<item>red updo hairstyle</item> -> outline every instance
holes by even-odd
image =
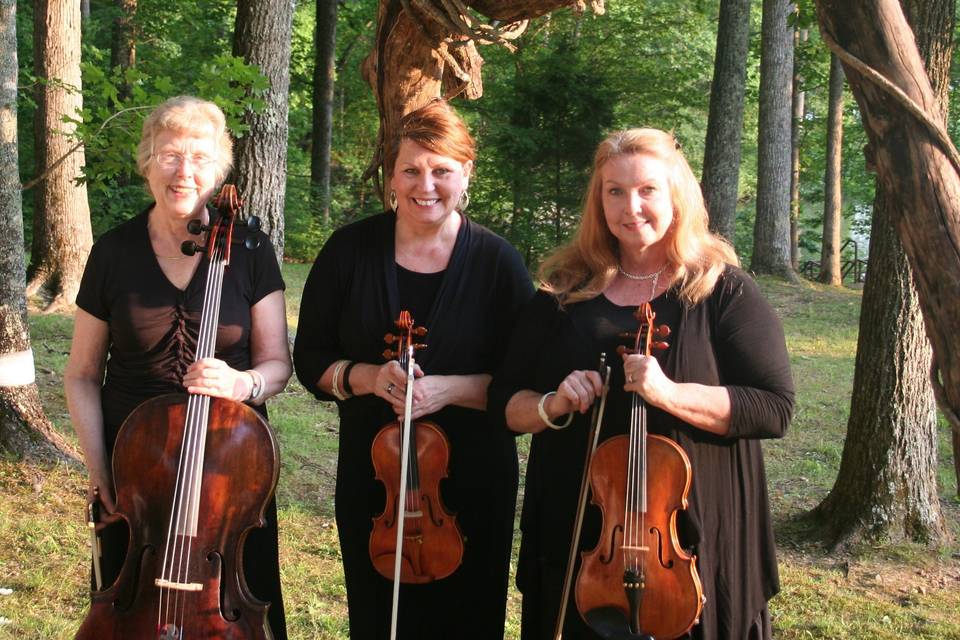
[[[462,164],[475,159],[476,151],[475,142],[462,119],[445,100],[436,99],[402,117],[397,131],[385,145],[384,166],[384,176],[392,176],[402,140],[410,140],[434,153],[450,158]]]

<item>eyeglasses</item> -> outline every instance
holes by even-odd
[[[171,170],[179,168],[184,162],[189,161],[193,168],[199,170],[205,170],[212,167],[216,162],[215,158],[204,154],[198,154],[186,155],[175,152],[164,152],[162,153],[153,155],[156,163],[160,168],[167,170]]]

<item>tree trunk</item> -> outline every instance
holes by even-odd
[[[792,100],[791,151],[791,206],[790,229],[791,264],[794,271],[798,271],[800,267],[799,260],[800,218],[801,207],[800,194],[800,139],[805,108],[805,94],[802,88],[804,79],[800,76],[796,56],[801,42],[806,42],[808,38],[808,29],[796,29],[794,35],[795,52],[794,72],[792,86],[793,93]]]
[[[244,118],[250,129],[237,143],[235,157],[235,173],[237,186],[243,200],[245,214],[258,216],[274,247],[278,261],[282,260],[284,247],[284,198],[287,177],[288,105],[290,48],[290,36],[294,6],[293,0],[278,0],[260,3],[256,0],[239,0],[234,35],[234,55],[240,56],[249,64],[257,65],[269,82],[269,87],[263,97],[267,107],[260,113],[250,113]]]
[[[92,243],[92,234],[86,186],[76,182],[86,161],[82,147],[70,153],[75,125],[63,121],[64,117],[77,118],[82,107],[80,59],[80,10],[78,2],[67,0],[37,0],[34,13],[35,37],[35,73],[43,81],[37,84],[37,112],[34,120],[36,143],[36,167],[38,176],[66,156],[36,188],[31,259],[26,295],[40,294],[49,301],[47,311],[64,308],[74,304],[82,274]]]
[[[702,188],[709,213],[711,229],[733,242],[735,238],[735,222],[738,191],[747,61],[749,42],[751,0],[721,0],[717,38],[714,73],[711,87],[710,104],[703,165]]]
[[[930,386],[929,367],[932,351],[924,329],[920,303],[914,284],[915,274],[895,230],[895,220],[903,215],[899,195],[879,174],[866,282],[864,289],[851,414],[839,475],[834,488],[813,514],[824,519],[824,536],[836,544],[850,540],[908,540],[936,545],[948,538],[937,494],[937,455],[938,437],[935,399]],[[935,120],[942,123],[946,108],[950,47],[941,45],[952,33],[953,0],[917,2],[904,1],[904,6],[911,15],[917,42],[927,62],[934,85],[928,85],[931,99],[941,98],[940,106],[930,102]]]
[[[135,67],[136,61],[136,45],[137,41],[135,25],[135,19],[137,8],[137,0],[115,0],[118,15],[113,25],[111,53],[111,68],[118,67],[123,71]],[[125,78],[118,89],[118,97],[123,101],[131,96],[131,87]]]
[[[311,157],[311,190],[318,202],[324,224],[329,222],[330,196],[331,157],[335,79],[336,27],[338,0],[316,0],[315,63],[313,81],[313,141]]]
[[[930,374],[938,404],[956,433],[960,433],[960,352],[955,347],[955,337],[960,331],[960,156],[941,126],[946,105],[940,102],[930,80],[940,87],[937,77],[943,74],[939,60],[950,60],[952,29],[938,29],[939,36],[930,40],[930,78],[926,74],[912,34],[899,4],[894,0],[817,0],[817,10],[825,40],[842,60],[851,90],[858,101],[880,186],[892,197],[895,214],[894,224],[913,270],[921,308],[935,358]],[[952,23],[955,9],[953,0],[930,3],[928,16],[939,15],[938,23]],[[924,31],[925,21],[917,21],[918,32]]]
[[[394,136],[399,120],[407,113],[438,97],[452,98],[461,95],[470,100],[482,96],[481,68],[483,61],[476,48],[476,43],[504,42],[480,33],[489,33],[487,25],[472,24],[474,31],[455,24],[437,0],[423,0],[409,3],[412,13],[395,0],[379,0],[375,47],[363,64],[363,75],[374,91],[381,120],[376,153],[364,176],[375,178],[383,160],[383,144]],[[519,34],[524,26],[511,23],[542,15],[560,7],[569,6],[583,11],[587,0],[472,0],[466,4],[485,16],[502,22],[503,37],[509,39]],[[594,13],[603,13],[603,0],[589,0]],[[389,192],[389,177],[384,175],[380,196],[386,201],[385,194]]]
[[[842,282],[840,247],[841,242],[842,200],[842,175],[843,100],[844,82],[843,69],[836,55],[832,54],[829,81],[827,132],[824,184],[824,218],[819,281],[834,286],[840,286]]]
[[[796,276],[791,266],[790,243],[791,130],[793,56],[793,30],[788,24],[788,18],[795,8],[785,0],[763,0],[761,55],[758,151],[757,207],[754,231],[754,243],[751,268],[754,272],[772,274],[795,280]]]
[[[16,0],[0,0],[0,227],[5,231],[0,236],[0,449],[16,456],[42,460],[67,459],[70,447],[45,417],[34,380],[34,370],[26,308],[22,210],[18,165],[17,117],[16,107],[18,67],[16,33]]]
[[[897,542],[907,540],[935,545],[941,542],[946,534],[937,494],[937,417],[928,377],[931,352],[911,281],[911,270],[892,225],[894,213],[886,193],[880,188],[875,199],[868,266],[863,294],[853,392],[845,443],[838,476],[830,493],[813,513],[821,520],[821,536],[834,546],[849,542]]]

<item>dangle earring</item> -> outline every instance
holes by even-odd
[[[470,201],[469,193],[467,189],[464,189],[462,192],[458,201],[458,207],[457,207],[459,211],[465,211],[469,205]]]
[[[395,190],[391,190],[389,197],[389,205],[390,209],[396,213],[398,206],[398,198]]]

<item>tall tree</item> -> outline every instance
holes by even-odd
[[[864,288],[854,386],[848,430],[838,478],[829,495],[813,513],[821,519],[823,536],[835,544],[849,540],[910,540],[932,544],[940,543],[947,535],[937,493],[937,426],[936,407],[928,375],[932,351],[924,329],[917,293],[913,285],[914,273],[894,228],[900,204],[888,181],[879,179],[877,187],[866,281]],[[923,56],[940,106],[931,105],[939,122],[945,122],[954,9],[954,0],[901,0]]]
[[[895,203],[895,226],[914,272],[914,281],[934,355],[931,365],[931,381],[938,404],[953,429],[955,458],[960,456],[960,353],[955,347],[955,337],[960,331],[960,227],[956,213],[960,199],[960,155],[943,126],[942,107],[927,75],[910,28],[896,0],[850,0],[843,2],[817,0],[817,11],[825,41],[841,59],[852,91],[856,99],[873,152],[872,157],[881,184]],[[954,21],[953,1],[930,3],[944,15],[943,20]],[[952,38],[945,37],[936,46],[937,60],[953,47]],[[941,65],[931,64],[931,76]],[[960,464],[956,465],[960,486]]]
[[[136,63],[136,48],[137,40],[135,22],[137,7],[137,0],[115,0],[116,7],[118,12],[113,25],[111,49],[111,67],[119,67],[122,71],[133,68]],[[120,100],[129,98],[131,94],[131,85],[125,78],[118,90]]]
[[[703,165],[702,188],[710,215],[710,228],[733,242],[735,234],[735,221],[738,192],[747,62],[749,46],[751,0],[721,0],[713,77],[711,85],[710,104]]]
[[[787,21],[795,6],[785,0],[763,0],[761,46],[757,197],[754,242],[751,268],[754,272],[773,274],[792,279],[797,278],[791,266],[790,237],[791,140],[792,83],[793,67],[793,31]]]
[[[800,44],[807,41],[809,31],[805,28],[797,28],[794,33],[795,57],[792,87],[791,156],[791,195],[790,236],[791,266],[795,271],[799,269],[800,213],[801,206],[800,187],[801,165],[800,159],[802,126],[805,113],[805,93],[803,89],[803,79],[799,71],[800,67],[797,60],[797,55],[800,51]]]
[[[18,73],[16,31],[16,0],[0,0],[0,227],[5,231],[0,236],[0,450],[35,458],[63,458],[63,452],[69,448],[44,415],[34,377],[34,365],[26,310],[23,229],[18,161],[17,118],[17,79]]]
[[[313,80],[313,128],[311,162],[311,192],[318,197],[324,223],[329,222],[332,135],[335,80],[336,28],[338,0],[316,0],[315,62]]]
[[[834,286],[841,286],[842,280],[840,248],[841,244],[842,208],[842,175],[843,102],[844,78],[842,66],[835,54],[831,54],[829,86],[826,153],[824,179],[824,212],[819,281]]]
[[[48,311],[72,305],[76,297],[84,266],[92,244],[92,234],[86,185],[77,182],[85,162],[83,148],[74,148],[72,137],[82,106],[80,59],[81,20],[79,3],[71,0],[37,0],[34,9],[34,54],[36,75],[40,81],[37,87],[37,113],[34,120],[37,174],[47,177],[36,186],[31,263],[28,273],[27,296],[42,294],[49,299]]]
[[[282,260],[284,247],[284,204],[287,173],[288,107],[290,48],[290,36],[294,7],[294,0],[263,2],[255,0],[238,0],[234,37],[234,55],[243,57],[246,62],[257,66],[269,82],[265,97],[266,108],[260,113],[248,113],[244,118],[250,129],[238,142],[235,155],[235,173],[238,188],[244,201],[244,209],[247,214],[259,216],[274,247],[278,260]]]

